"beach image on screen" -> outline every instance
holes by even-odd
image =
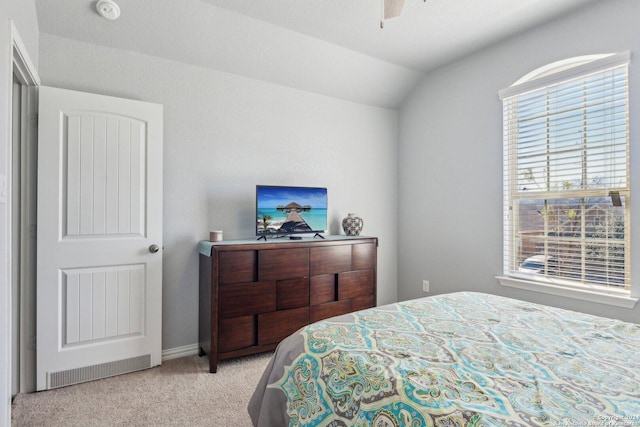
[[[257,205],[256,214],[257,218],[256,229],[256,234],[283,234],[313,232],[325,232],[327,227],[327,188],[295,187],[281,187],[257,186],[256,201]]]

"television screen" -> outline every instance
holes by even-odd
[[[327,189],[314,187],[269,186],[257,185],[256,190],[256,236],[274,236],[301,233],[321,233],[327,231]]]

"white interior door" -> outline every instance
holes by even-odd
[[[44,390],[155,366],[161,364],[162,200],[162,105],[45,87],[39,88],[37,307],[37,390]]]

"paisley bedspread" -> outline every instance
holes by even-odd
[[[486,294],[461,292],[413,300],[366,310],[309,325],[283,341],[276,350],[249,404],[249,412],[255,426],[377,426],[627,426],[640,425],[640,325],[613,320]]]

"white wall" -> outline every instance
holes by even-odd
[[[240,75],[251,78],[358,103],[396,109],[408,93],[422,77],[421,73],[337,45],[305,34],[226,9],[219,2],[196,0],[145,0],[125,1],[122,7],[122,16],[116,21],[105,20],[96,13],[89,0],[73,1],[36,0],[37,8],[43,33],[122,50],[131,51]],[[252,1],[245,4],[258,9],[269,3]],[[376,32],[378,37],[393,37],[393,31],[390,27],[388,32]],[[376,30],[375,6],[372,19],[367,25]]]
[[[10,138],[9,113],[11,109],[12,55],[11,28],[12,20],[32,59],[37,67],[38,43],[38,27],[34,0],[9,0],[3,2],[0,12],[0,139],[0,176],[9,176],[9,171],[11,136]],[[0,426],[10,426],[10,406],[11,392],[10,388],[11,368],[11,311],[10,280],[9,275],[10,255],[8,203],[0,203]],[[6,200],[10,200],[11,194],[9,193]]]
[[[397,294],[397,111],[357,104],[235,75],[132,52],[98,46],[42,33],[40,40],[40,75],[44,85],[148,101],[164,104],[164,213],[163,350],[196,343],[198,338],[198,259],[196,245],[199,240],[208,238],[209,229],[222,229],[227,240],[254,236],[255,184],[328,186],[331,234],[341,233],[339,222],[349,212],[358,212],[365,221],[363,235],[379,236],[378,277],[378,304],[395,301]]]
[[[470,290],[499,294],[636,322],[640,322],[640,304],[633,309],[624,309],[502,287],[494,277],[502,273],[502,107],[497,95],[498,90],[509,86],[528,72],[558,60],[585,54],[632,51],[630,70],[631,123],[632,207],[636,212],[630,228],[635,232],[632,244],[632,276],[640,278],[640,196],[640,172],[637,168],[640,148],[640,78],[640,34],[638,30],[640,0],[607,0],[562,18],[429,73],[403,106],[400,113],[399,184],[400,225],[399,230],[399,300],[425,295],[421,290],[422,279],[430,280],[431,294]],[[640,280],[634,280],[635,286],[640,286]]]

